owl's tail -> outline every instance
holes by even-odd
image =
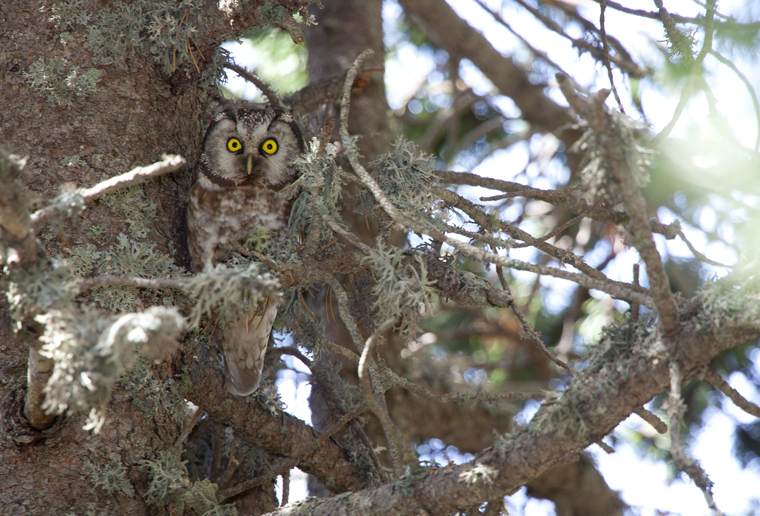
[[[219,342],[224,358],[226,382],[228,391],[234,395],[247,396],[254,392],[260,384],[265,355],[270,333],[277,313],[277,303],[271,299],[262,309],[250,313],[226,326],[219,334]]]

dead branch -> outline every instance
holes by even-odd
[[[760,407],[743,397],[739,392],[734,389],[716,372],[708,368],[705,373],[705,380],[714,387],[720,391],[729,398],[740,408],[749,414],[754,416],[760,418]]]
[[[272,480],[278,476],[283,475],[299,465],[303,460],[318,451],[325,442],[345,427],[350,422],[363,414],[368,408],[364,405],[360,405],[346,414],[334,425],[326,432],[320,435],[318,439],[304,448],[303,451],[297,453],[288,460],[268,473],[264,475],[254,478],[218,492],[217,496],[220,502],[240,494]]]
[[[85,204],[93,201],[102,196],[117,190],[145,180],[179,170],[186,165],[186,161],[183,157],[176,155],[167,155],[162,161],[143,167],[138,167],[128,172],[102,182],[90,188],[79,189],[73,194],[60,197],[52,204],[32,214],[31,219],[32,225],[35,229],[39,228],[40,224],[54,216],[71,209],[73,205],[80,203]]]
[[[604,107],[604,101],[610,90],[602,90],[586,98],[576,93],[569,78],[563,74],[557,74],[557,79],[563,94],[571,106],[580,116],[588,121],[590,127],[603,142],[606,163],[622,197],[629,214],[633,245],[635,246],[647,267],[647,272],[650,279],[651,294],[660,317],[659,326],[666,340],[670,341],[674,340],[678,329],[678,311],[670,289],[660,255],[654,243],[643,197],[634,179],[633,172],[627,168],[624,150],[619,148],[614,139],[607,137],[615,132],[615,125],[611,116]]]

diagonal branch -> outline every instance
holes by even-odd
[[[35,212],[31,217],[32,226],[36,229],[45,221],[55,216],[72,209],[78,204],[82,205],[96,200],[100,197],[114,191],[145,180],[179,170],[186,165],[186,161],[183,157],[176,155],[167,155],[162,161],[143,167],[137,167],[130,171],[102,182],[90,188],[79,189],[73,194],[60,197],[52,204]]]
[[[311,443],[293,457],[264,475],[248,480],[234,486],[218,492],[217,497],[220,502],[240,494],[272,480],[278,476],[285,474],[300,464],[304,459],[318,451],[324,444],[349,423],[367,411],[367,405],[359,405],[359,406],[345,414],[339,421],[328,430],[319,436],[317,440]]]
[[[187,369],[189,377],[187,399],[204,409],[212,420],[235,429],[236,436],[277,456],[300,457],[297,467],[307,473],[314,475],[334,492],[340,492],[361,489],[365,481],[361,472],[348,460],[348,454],[335,441],[328,439],[317,445],[320,435],[302,421],[286,413],[273,413],[260,407],[254,399],[229,395],[223,385],[222,375],[201,362],[206,362],[195,357],[186,357],[193,360]],[[315,450],[307,453],[301,453],[312,448]]]
[[[454,56],[471,60],[494,84],[502,94],[512,98],[520,110],[523,118],[537,131],[552,131],[565,124],[572,123],[573,119],[568,110],[551,101],[543,92],[543,87],[531,83],[525,71],[516,65],[509,57],[505,57],[496,50],[484,36],[471,27],[443,0],[401,0],[400,3],[406,12],[421,28],[434,44]]]
[[[643,197],[635,181],[632,170],[628,169],[628,162],[614,135],[616,130],[612,117],[604,108],[604,101],[610,90],[602,90],[587,98],[581,96],[576,93],[569,78],[563,74],[557,74],[557,79],[564,95],[573,109],[583,118],[587,120],[592,131],[594,131],[602,143],[604,154],[604,160],[617,186],[630,217],[632,241],[646,265],[650,281],[650,291],[660,318],[659,324],[666,341],[674,341],[679,328],[678,311],[660,255],[654,243]]]
[[[273,511],[270,516],[323,516],[349,513],[357,516],[437,514],[455,513],[514,492],[549,467],[569,459],[610,432],[640,406],[670,386],[669,366],[662,341],[651,343],[651,335],[641,334],[631,344],[631,349],[649,348],[660,349],[658,353],[631,353],[628,357],[592,364],[593,372],[581,381],[573,380],[563,393],[548,403],[544,403],[529,425],[508,441],[502,440],[470,462],[462,465],[427,469],[425,477],[410,485],[408,480],[354,492],[350,496],[308,501],[299,506]],[[684,321],[675,350],[683,381],[698,379],[711,359],[726,350],[740,346],[748,340],[760,336],[760,328],[754,314],[759,302],[748,297],[733,324],[714,328],[713,333],[705,332],[699,321],[706,314],[700,313]],[[711,314],[719,318],[726,314]]]
[[[256,86],[265,95],[272,105],[283,110],[285,108],[280,99],[269,84],[261,79],[256,75],[243,67],[231,62],[226,62],[223,66],[235,72],[242,78]]]
[[[716,372],[708,368],[705,374],[705,380],[714,387],[720,391],[729,398],[740,408],[749,414],[754,416],[760,418],[760,407],[743,397],[739,392],[734,389]]]

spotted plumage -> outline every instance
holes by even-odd
[[[296,171],[287,164],[303,150],[303,140],[298,126],[291,115],[281,110],[244,107],[226,108],[215,116],[208,128],[203,143],[203,152],[199,161],[196,181],[191,190],[187,214],[188,242],[193,271],[201,271],[205,265],[226,260],[230,251],[263,226],[273,236],[285,231],[291,203],[282,190],[296,179]],[[271,299],[262,309],[252,308],[250,314],[215,331],[214,338],[224,357],[227,388],[232,394],[249,395],[259,386],[266,348],[278,305]]]

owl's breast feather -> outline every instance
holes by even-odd
[[[232,242],[242,243],[247,236],[259,227],[263,227],[271,231],[281,231],[286,225],[291,203],[279,191],[250,187],[222,188],[201,177],[191,190],[187,216],[188,232],[188,243],[194,270],[201,270],[205,261],[218,262],[233,248]]]

